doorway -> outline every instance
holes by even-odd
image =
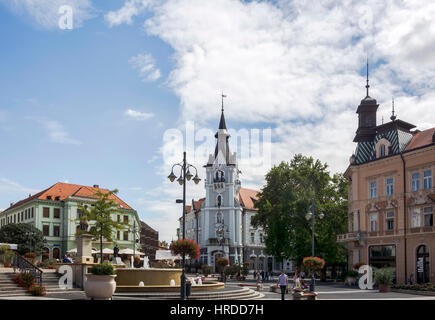
[[[426,245],[421,245],[417,248],[416,261],[416,265],[417,283],[428,283],[430,280],[430,275],[429,270],[430,264],[429,257],[429,253],[428,249]]]

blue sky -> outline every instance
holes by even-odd
[[[393,95],[399,117],[424,129],[435,126],[433,107],[435,79],[435,25],[432,21],[435,6],[423,0],[404,5],[401,1],[347,1],[322,1],[308,6],[305,1],[171,0],[63,0],[39,0],[35,5],[29,0],[0,0],[0,151],[0,208],[6,209],[10,204],[60,181],[119,189],[121,198],[135,208],[146,222],[159,231],[165,241],[174,237],[181,208],[173,203],[181,194],[181,188],[166,181],[172,163],[181,160],[183,141],[170,139],[172,132],[184,134],[186,121],[194,121],[196,135],[206,134],[207,146],[202,156],[197,148],[202,143],[198,140],[188,154],[203,176],[202,166],[213,149],[214,135],[219,120],[221,91],[226,92],[225,111],[228,126],[234,130],[232,143],[245,130],[251,134],[250,143],[270,151],[242,159],[242,186],[259,189],[270,166],[299,153],[316,157],[329,164],[332,172],[343,172],[355,147],[352,141],[357,122],[355,109],[365,94],[365,61],[368,55],[370,62],[371,95],[380,101],[378,120],[389,117]],[[60,30],[58,7],[64,4],[73,6],[74,26],[73,30]],[[202,197],[204,193],[202,182],[199,186],[189,185],[187,197]],[[271,140],[255,142],[255,128],[263,135],[269,127],[271,131]],[[266,160],[257,166],[258,158]]]

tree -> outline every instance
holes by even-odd
[[[43,234],[40,230],[36,228],[32,225],[27,223],[16,223],[3,226],[0,230],[0,243],[6,243],[17,244],[18,248],[17,249],[18,253],[22,255],[26,253],[31,251],[39,255],[42,253],[42,249],[44,245],[45,240]],[[29,234],[30,231],[34,234]]]
[[[118,206],[118,204],[112,199],[110,197],[119,191],[117,189],[104,193],[99,190],[94,194],[99,198],[89,206],[87,205],[79,205],[78,207],[81,212],[80,216],[76,219],[82,222],[87,222],[89,221],[94,222],[89,231],[85,231],[96,238],[100,238],[100,247],[101,263],[103,254],[102,241],[103,236],[108,241],[115,243],[117,243],[114,237],[115,232],[123,230],[129,224],[121,222],[118,222],[112,219],[112,214],[123,213],[123,212]]]
[[[305,218],[307,212],[311,211],[311,199],[314,198],[316,211],[315,226],[315,255],[324,258],[327,266],[345,262],[346,250],[336,243],[336,234],[347,232],[347,181],[340,173],[331,177],[327,169],[327,164],[323,164],[318,160],[298,154],[289,162],[282,162],[277,166],[273,167],[266,175],[266,184],[263,188],[255,205],[258,209],[258,213],[253,218],[251,222],[254,227],[262,226],[266,232],[265,242],[267,253],[273,255],[279,263],[284,257],[294,260],[299,267],[304,257],[311,256],[311,222]],[[324,217],[321,221],[317,215],[320,210],[324,213]]]

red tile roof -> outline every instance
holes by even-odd
[[[6,210],[8,210],[17,207],[34,199],[49,200],[47,197],[51,197],[51,200],[61,201],[66,199],[70,197],[79,197],[84,198],[95,199],[98,197],[94,194],[99,190],[104,193],[108,193],[110,190],[97,187],[91,187],[60,182],[36,194],[18,202],[14,204]],[[132,208],[118,197],[113,194],[108,198],[115,202],[121,207],[128,210],[133,210]]]
[[[432,128],[427,130],[421,131],[417,131],[413,132],[413,136],[414,136],[410,143],[409,143],[405,149],[405,151],[406,151],[414,149],[428,145],[434,143],[433,138],[433,137],[435,133],[435,128]]]
[[[254,207],[254,202],[259,199],[258,198],[257,193],[258,195],[259,191],[250,189],[242,188],[241,188],[239,192],[239,200],[242,206],[249,210],[259,210]]]

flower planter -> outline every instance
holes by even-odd
[[[87,279],[84,285],[85,292],[88,298],[92,300],[97,299],[104,300],[108,300],[112,299],[112,297],[116,289],[116,284],[115,279],[116,275],[97,275],[90,274],[86,275]]]
[[[352,286],[352,285],[356,285],[358,281],[358,279],[354,277],[346,277],[345,282],[344,280],[345,285]]]
[[[380,284],[378,285],[379,289],[379,292],[390,292],[390,285],[386,284]]]

